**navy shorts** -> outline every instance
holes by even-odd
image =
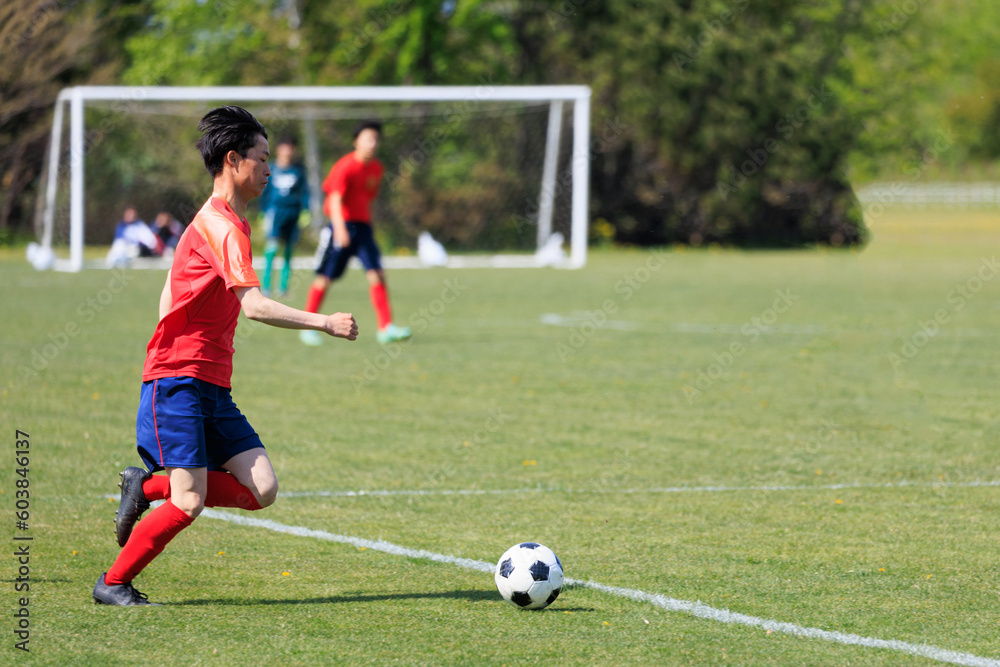
[[[298,239],[299,233],[299,219],[301,211],[297,208],[277,207],[269,211],[266,217],[267,221],[267,230],[266,237],[269,239],[281,240],[290,245],[294,245]]]
[[[222,469],[222,465],[234,456],[248,450],[263,446],[259,437],[233,402],[230,389],[194,378],[186,377],[169,377],[143,382],[137,418],[137,450],[151,473],[168,467]]]
[[[334,281],[343,274],[348,262],[352,256],[357,256],[366,270],[381,269],[381,256],[380,251],[374,239],[371,225],[367,223],[355,222],[347,222],[346,226],[350,237],[350,244],[345,247],[336,247],[333,241],[333,231],[332,224],[326,226],[322,233],[318,250],[320,258],[316,272],[325,276]]]

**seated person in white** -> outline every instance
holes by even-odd
[[[125,266],[133,258],[141,256],[148,257],[162,255],[164,246],[163,242],[137,214],[136,210],[132,207],[127,207],[123,213],[123,218],[116,226],[114,240],[108,253],[106,261],[109,266]]]

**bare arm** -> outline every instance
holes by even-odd
[[[168,272],[165,284],[161,293],[159,304],[159,319],[163,319],[165,315],[169,312],[172,306],[173,302],[170,284],[171,280],[171,272],[169,269]]]
[[[310,329],[323,331],[332,336],[353,340],[357,339],[358,325],[350,313],[335,313],[331,315],[324,315],[317,313],[311,313],[293,308],[268,298],[263,295],[257,287],[235,288],[234,292],[240,301],[243,312],[251,319],[281,328],[296,329]]]

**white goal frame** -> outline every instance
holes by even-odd
[[[75,272],[83,269],[84,224],[84,164],[86,155],[84,110],[88,101],[116,101],[124,104],[155,101],[312,102],[426,102],[470,101],[550,102],[550,108],[542,179],[538,201],[538,248],[551,236],[552,215],[557,183],[558,154],[563,106],[566,102],[573,104],[573,143],[571,165],[571,230],[569,268],[582,268],[586,262],[588,231],[590,108],[591,88],[583,85],[511,86],[345,86],[341,87],[227,86],[184,87],[158,86],[80,86],[63,89],[56,100],[48,161],[42,246],[51,249],[62,144],[64,107],[68,105],[70,122],[69,144],[70,194],[70,258],[56,259],[54,269]]]

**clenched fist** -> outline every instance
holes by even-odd
[[[328,316],[325,329],[332,336],[344,338],[351,341],[356,340],[358,333],[358,326],[352,314],[348,313],[335,313]]]

